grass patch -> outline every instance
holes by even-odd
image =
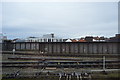
[[[120,76],[120,72],[114,72],[116,73],[112,73],[102,74],[104,73],[94,74],[92,76],[92,80],[119,80],[120,78],[119,74]]]

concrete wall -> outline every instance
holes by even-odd
[[[116,54],[120,53],[120,43],[114,42],[49,42],[51,43],[45,42],[21,42],[23,43],[18,42],[16,43],[8,44],[4,44],[3,46],[4,50],[12,50],[15,44],[15,46],[16,50],[20,51],[21,50],[31,50],[40,51],[42,53],[59,53],[64,54],[68,53],[72,54],[72,53],[76,54],[74,53],[89,54]]]

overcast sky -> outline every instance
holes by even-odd
[[[2,4],[2,27],[3,31],[2,32],[10,38],[22,38],[30,36],[41,36],[44,34],[54,33],[56,35],[60,37],[69,38],[71,37],[72,38],[84,36],[107,36],[105,37],[114,36],[117,32],[118,34],[118,3],[116,2],[43,2],[5,2],[3,3]]]

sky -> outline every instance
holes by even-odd
[[[104,36],[108,37],[113,36],[118,33],[118,3],[116,2],[3,2],[2,5],[2,33],[10,38],[23,38],[31,36],[34,36],[39,37],[43,35],[44,34],[54,33],[55,35],[60,37],[63,38],[76,38],[84,36]]]

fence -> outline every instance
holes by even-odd
[[[4,50],[8,51],[13,49],[14,48],[18,51],[39,51],[41,53],[62,53],[60,54],[65,53],[79,53],[83,54],[81,53],[86,54],[116,54],[120,53],[120,43],[116,42],[18,42],[16,43],[5,43],[1,46],[3,46],[3,50]]]

